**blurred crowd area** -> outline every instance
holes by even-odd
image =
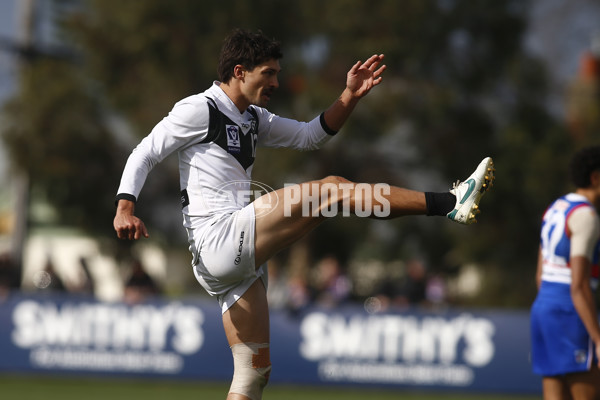
[[[452,288],[444,277],[432,272],[422,260],[414,259],[404,262],[398,261],[386,264],[380,261],[356,262],[346,265],[331,254],[313,263],[283,263],[276,257],[269,262],[269,276],[268,297],[271,308],[289,311],[293,314],[298,313],[310,306],[332,308],[352,304],[363,304],[366,311],[372,313],[405,309],[409,307],[434,308],[444,307],[451,303]],[[68,293],[73,295],[97,297],[96,286],[90,266],[85,257],[80,257],[76,281],[61,275],[52,258],[48,256],[45,261],[28,279],[32,281],[24,286],[21,275],[13,264],[8,254],[2,254],[0,258],[0,301],[5,300],[12,293],[19,291],[30,293]],[[138,257],[128,257],[120,264],[121,294],[118,300],[128,304],[139,304],[160,297],[173,297],[164,288],[167,284],[158,276],[153,276]],[[189,280],[195,279],[189,269]]]
[[[284,309],[292,313],[300,312],[307,307],[315,305],[326,308],[333,308],[351,304],[362,304],[367,312],[374,313],[417,307],[428,309],[435,309],[447,306],[450,301],[449,285],[443,277],[430,271],[425,262],[419,259],[413,259],[406,262],[400,261],[386,263],[376,260],[365,262],[353,261],[350,265],[345,265],[333,255],[327,255],[309,267],[297,267],[279,264],[276,259],[269,263],[269,284],[268,293],[269,303],[272,308]]]
[[[88,262],[85,257],[79,258],[78,279],[74,280],[66,279],[58,273],[58,269],[50,256],[47,257],[45,263],[32,275],[30,285],[23,285],[21,275],[8,254],[1,254],[0,259],[0,303],[9,297],[12,292],[35,292],[41,294],[49,294],[62,293],[77,296],[97,297],[95,291],[95,282]],[[143,303],[163,294],[160,283],[149,273],[138,258],[132,257],[127,259],[121,275],[122,281],[121,301],[130,304],[136,304]]]

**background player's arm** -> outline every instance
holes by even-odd
[[[591,287],[591,261],[595,245],[600,234],[600,223],[595,212],[585,208],[580,208],[571,214],[568,220],[568,228],[571,234],[571,247],[570,262],[572,283],[571,284],[571,295],[574,306],[586,329],[592,340],[596,346],[596,353],[600,357],[600,327],[593,293]]]
[[[539,291],[540,286],[541,286],[543,263],[543,258],[541,245],[539,248],[536,275],[536,284]]]
[[[600,356],[600,327],[598,321],[597,313],[593,293],[590,285],[591,263],[585,256],[576,256],[571,259],[572,278],[571,291],[571,296],[576,310],[593,342],[595,343],[597,356]]]

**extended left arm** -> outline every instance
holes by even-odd
[[[359,61],[347,73],[346,87],[342,93],[329,108],[310,122],[302,122],[278,116],[261,107],[254,107],[260,119],[259,127],[263,134],[259,135],[259,145],[269,147],[288,147],[300,150],[313,150],[318,148],[332,137],[343,125],[360,99],[366,95],[372,88],[382,81],[381,75],[386,67],[380,65],[384,55],[373,55],[363,63]]]
[[[378,85],[382,80],[381,74],[387,69],[385,65],[379,66],[385,56],[382,54],[372,56],[363,63],[360,61],[353,65],[347,74],[346,87],[342,93],[324,113],[324,118],[325,122],[330,129],[334,131],[339,131],[352,112],[359,100],[367,94],[373,87]]]

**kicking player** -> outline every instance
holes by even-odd
[[[575,192],[563,196],[553,202],[544,214],[541,232],[541,239],[536,276],[538,288],[538,293],[531,310],[531,338],[533,371],[541,376],[544,400],[587,400],[600,399],[600,330],[593,292],[598,285],[600,246],[600,222],[597,211],[600,206],[600,146],[584,148],[573,156],[570,166],[571,179],[576,188]]]
[[[407,215],[439,215],[464,224],[474,223],[480,199],[493,180],[493,164],[491,158],[485,158],[465,182],[456,184],[450,191],[441,193],[423,193],[396,187],[356,184],[340,177],[332,176],[270,192],[250,203],[248,194],[251,188],[251,174],[257,146],[289,147],[301,150],[317,149],[338,132],[360,99],[381,83],[385,65],[381,65],[384,55],[376,55],[353,65],[348,72],[345,89],[329,108],[309,122],[301,122],[276,116],[264,108],[277,88],[281,54],[279,43],[259,33],[236,29],[225,39],[218,62],[219,79],[207,91],[180,100],[170,112],[132,152],[124,169],[118,193],[114,227],[119,238],[132,240],[149,236],[144,223],[134,215],[135,203],[150,170],[171,153],[178,152],[184,225],[187,229],[194,273],[200,284],[221,303],[223,326],[234,357],[234,373],[228,399],[260,399],[271,369],[269,346],[269,317],[266,293],[267,283],[267,259],[296,241],[338,210],[375,217],[392,218]]]

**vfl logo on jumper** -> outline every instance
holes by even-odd
[[[228,151],[232,153],[240,153],[241,149],[239,127],[235,125],[226,125],[226,131]]]
[[[242,231],[239,240],[239,245],[236,257],[234,261],[235,265],[239,265],[241,261],[241,257],[243,248],[244,240],[244,231]]]

